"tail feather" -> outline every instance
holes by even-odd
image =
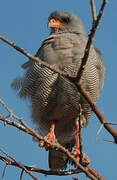
[[[51,170],[58,171],[64,169],[66,169],[68,160],[68,158],[65,153],[59,150],[54,149],[50,149],[49,152],[49,167]]]
[[[59,171],[67,168],[67,164],[68,160],[69,160],[67,155],[65,153],[58,149],[54,149],[52,148],[50,149],[49,150],[49,168],[54,171]],[[75,143],[75,139],[73,139],[71,143],[66,145],[65,147],[71,152],[72,151],[72,147],[73,147]]]

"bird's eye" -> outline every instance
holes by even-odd
[[[70,21],[70,19],[68,18],[62,18],[62,21],[65,23],[69,23]]]

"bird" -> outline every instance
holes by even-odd
[[[31,114],[32,120],[36,125],[39,132],[49,140],[49,138],[51,142],[58,142],[67,149],[71,152],[76,143],[76,124],[79,120],[80,106],[82,109],[82,113],[80,118],[82,127],[87,127],[89,123],[92,114],[92,110],[90,106],[83,96],[78,90],[74,83],[59,73],[55,72],[52,70],[36,61],[30,59],[21,66],[25,72],[23,76],[15,78],[11,84],[12,88],[18,91],[19,97],[24,99],[28,98],[31,103]],[[48,26],[50,29],[50,33],[45,39],[42,43],[41,46],[35,55],[35,57],[39,57],[43,61],[47,63],[52,67],[71,75],[76,76],[80,68],[86,45],[88,39],[88,35],[84,26],[82,22],[78,16],[72,13],[56,10],[49,15],[48,22]],[[102,55],[100,51],[96,46],[92,44],[90,50],[89,56],[83,73],[81,77],[81,82],[83,86],[92,98],[94,103],[97,104],[98,100],[104,84],[105,71],[105,67]],[[59,171],[67,168],[68,158],[66,154],[60,150],[56,148],[49,147],[49,168],[55,171]]]

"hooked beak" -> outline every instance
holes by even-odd
[[[48,24],[48,28],[57,28],[62,29],[66,27],[60,22],[60,21],[53,18],[51,19],[50,20]]]

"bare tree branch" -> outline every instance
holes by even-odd
[[[57,73],[58,73],[64,76],[74,83],[80,91],[82,94],[87,100],[90,105],[91,105],[92,109],[96,114],[99,118],[101,123],[104,123],[104,126],[107,130],[113,137],[115,141],[116,144],[117,142],[117,132],[111,125],[107,123],[107,121],[104,116],[100,111],[96,105],[95,106],[91,98],[88,97],[90,97],[80,83],[78,83],[77,84],[78,78],[79,80],[84,70],[88,57],[91,44],[100,20],[104,10],[105,5],[107,4],[107,0],[103,0],[103,1],[99,14],[97,18],[97,20],[91,31],[91,33],[88,40],[87,45],[85,49],[85,53],[83,59],[80,70],[78,73],[77,77],[75,77],[69,74],[63,72],[57,69],[56,69],[47,63],[43,61],[38,58],[33,56],[27,52],[23,49],[19,47],[14,43],[5,38],[6,37],[0,36],[1,41],[2,40],[20,52],[31,59],[39,62],[40,64],[45,66]]]
[[[20,175],[20,180],[22,180],[23,175],[24,171],[23,168]]]
[[[44,170],[40,168],[36,168],[31,166],[26,166],[22,164],[28,171],[31,171],[39,173],[46,175],[52,175],[61,176],[65,176],[75,174],[81,173],[83,172],[82,170],[78,168],[79,169],[75,169],[67,171],[58,171],[60,172],[54,171],[50,171]],[[16,163],[17,162],[12,161],[5,157],[1,156],[0,155],[0,160],[4,161],[7,165],[7,166],[9,165],[18,167],[22,169],[23,168]],[[95,180],[100,180],[98,179],[102,180],[105,180],[101,175],[92,168],[89,166],[87,166],[87,170],[91,172],[91,174],[93,174],[95,178]]]
[[[33,129],[31,128],[25,123],[24,122],[21,118],[20,121],[22,125],[19,124],[15,122],[8,120],[1,115],[0,116],[0,120],[6,123],[4,124],[8,124],[7,123],[12,126],[14,126],[19,129],[20,126],[20,130],[21,130],[33,136],[33,137],[37,137],[35,138],[39,140],[44,140],[44,142],[50,144],[51,146],[52,147],[57,148],[64,152],[76,165],[81,171],[82,172],[84,172],[90,179],[94,180],[98,180],[96,176],[98,175],[94,174],[90,173],[90,172],[87,167],[82,166],[80,163],[78,163],[74,156],[65,148],[61,145],[58,143],[52,143],[38,133]],[[6,107],[4,108],[8,109],[10,108]],[[8,157],[12,158],[11,157],[10,154]],[[20,167],[22,168],[21,165]],[[103,177],[102,180],[104,179]],[[13,115],[13,112],[12,113]]]
[[[30,54],[25,50],[19,47],[14,43],[10,41],[1,35],[0,34],[0,39],[5,42],[11,46],[16,50],[20,52],[31,59],[35,61],[38,61],[41,65],[45,66],[50,69],[56,73],[58,73],[63,76],[67,78],[76,85],[76,86],[81,93],[85,98],[90,105],[92,109],[95,113],[99,119],[100,121],[111,135],[113,136],[115,143],[117,143],[117,132],[107,121],[104,116],[100,111],[97,106],[93,103],[92,99],[80,83],[80,80],[85,68],[88,58],[90,50],[91,45],[100,20],[102,16],[106,3],[107,5],[107,0],[103,0],[103,2],[99,12],[99,14],[96,18],[96,12],[95,7],[94,0],[91,0],[91,4],[93,19],[94,22],[87,43],[84,53],[84,57],[82,59],[81,67],[76,77],[61,71],[60,70],[55,68],[37,57],[35,57]],[[8,124],[17,128],[35,137],[39,140],[44,140],[44,142],[49,144],[53,147],[56,147],[62,151],[77,165],[78,169],[69,171],[67,172],[59,172],[47,171],[40,169],[40,172],[46,174],[47,172],[49,176],[52,173],[58,173],[53,175],[60,175],[58,174],[64,175],[77,172],[77,173],[84,172],[90,179],[97,180],[99,179],[104,180],[104,178],[99,175],[94,169],[88,166],[86,167],[82,166],[81,164],[77,162],[73,155],[66,149],[58,143],[51,143],[39,134],[33,129],[28,126],[22,119],[13,114],[13,113],[1,99],[0,98],[0,103],[6,108],[9,113],[9,117],[13,117],[18,120],[20,124],[16,122],[12,121],[9,120],[1,115],[0,116],[0,120],[4,122],[6,124]],[[8,160],[8,159],[1,156],[0,155],[0,160],[4,161],[7,164],[13,165],[21,168],[22,169],[21,178],[19,179],[22,179],[22,174],[24,170],[26,172],[36,180],[38,179],[29,172],[32,171],[36,171],[36,168],[29,167],[22,164],[16,161],[16,159],[1,149],[2,152],[8,157],[14,161]],[[61,174],[61,173],[65,173],[66,174]]]
[[[62,171],[58,172],[54,171],[50,171],[44,170],[40,168],[36,168],[31,166],[27,166],[23,165],[27,170],[32,171],[43,174],[47,175],[51,175],[64,176],[74,174],[75,174],[83,172],[79,169],[77,169],[66,171]],[[8,165],[15,166],[21,168],[18,164],[13,161],[10,160],[5,157],[1,156],[0,155],[0,160],[4,161],[7,165],[8,167]]]
[[[98,14],[97,19],[95,22],[96,23],[93,23],[90,35],[89,36],[85,49],[83,59],[82,57],[82,62],[79,70],[77,74],[77,77],[75,79],[76,82],[79,82],[83,73],[85,69],[86,64],[89,56],[90,48],[92,44],[95,34],[101,18],[103,14],[106,3],[107,5],[107,0],[103,0],[103,2],[99,12],[99,16]]]
[[[28,169],[24,167],[26,166],[24,166],[20,163],[13,157],[11,156],[6,152],[2,149],[0,147],[0,151],[4,154],[11,159],[21,168],[35,180],[39,180],[39,178],[38,178],[32,174],[29,170],[26,170]]]
[[[59,70],[60,69],[57,69],[51,65],[50,65],[47,63],[41,60],[40,58],[33,56],[24,49],[19,47],[13,42],[10,41],[6,38],[1,35],[0,34],[0,39],[11,46],[16,50],[23,54],[32,60],[36,61],[40,63],[40,65],[42,65],[48,68],[56,73],[58,73],[66,77],[75,77],[69,74]]]
[[[19,121],[21,120],[21,118],[17,116],[13,113],[11,109],[8,108],[7,104],[5,104],[5,103],[0,97],[0,104],[2,104],[4,108],[8,111],[9,115],[7,118],[10,117],[12,117]]]
[[[91,97],[87,92],[82,86],[79,82],[78,87],[79,90],[88,102],[90,105],[93,111],[93,113],[94,111],[96,115],[102,124],[104,124],[105,129],[112,135],[116,144],[117,144],[117,130],[114,129],[110,124],[110,122],[109,124],[103,114],[99,109],[93,102],[92,98]]]
[[[93,25],[97,19],[96,12],[95,4],[95,0],[90,0],[91,7],[93,19]]]
[[[8,165],[7,161],[3,171],[2,175],[2,179],[4,177],[6,170],[8,166]],[[5,161],[3,159],[0,160]]]

